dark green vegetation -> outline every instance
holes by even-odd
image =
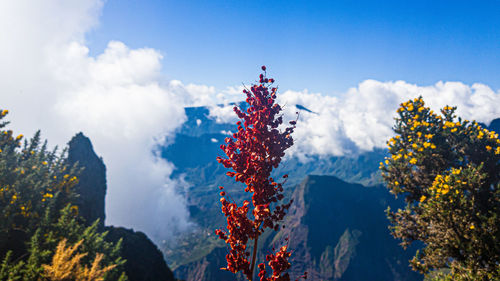
[[[104,280],[174,280],[173,275],[166,265],[161,253],[144,234],[127,230],[108,228],[104,233],[104,198],[106,191],[105,167],[101,159],[94,153],[90,141],[80,133],[70,141],[68,152],[48,151],[46,144],[40,142],[39,132],[30,140],[21,145],[22,136],[14,137],[12,131],[5,131],[6,122],[0,124],[0,233],[0,280],[21,280],[25,281],[46,280],[69,280],[74,277],[60,277],[71,272],[76,272],[74,268],[53,267],[55,274],[49,275],[42,265],[53,264],[52,258],[60,241],[66,240],[69,246],[82,241],[76,253],[86,254],[79,261],[81,268],[89,268],[98,254],[105,254],[99,265],[101,269],[109,265],[116,265],[111,271],[105,270]],[[2,111],[0,120],[6,115],[7,111]],[[128,272],[135,272],[127,277]]]
[[[98,221],[89,226],[78,215],[78,207],[74,204],[79,195],[73,191],[78,181],[77,177],[79,170],[68,162],[65,152],[48,151],[46,145],[40,143],[40,134],[38,133],[30,140],[21,145],[22,135],[14,138],[12,131],[4,131],[3,129],[7,123],[3,123],[0,127],[0,189],[0,213],[2,217],[0,224],[0,256],[3,261],[0,270],[0,280],[47,280],[42,265],[50,264],[57,244],[65,238],[71,245],[83,239],[83,243],[79,250],[87,255],[81,259],[84,266],[89,266],[99,252],[105,255],[100,264],[104,266],[113,264],[117,266],[106,275],[106,280],[126,280],[126,276],[122,274],[123,259],[118,254],[120,243],[115,244],[104,241],[105,233],[99,233],[97,229]]]

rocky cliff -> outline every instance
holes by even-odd
[[[91,143],[89,139],[81,133],[79,133],[73,137],[69,143],[68,156],[68,161],[70,165],[77,164],[82,170],[78,176],[79,182],[75,187],[76,191],[79,195],[77,202],[79,209],[79,213],[85,220],[87,224],[91,224],[99,218],[99,227],[102,231],[105,219],[105,206],[106,184],[106,168],[103,162],[102,158],[98,157],[94,151]]]

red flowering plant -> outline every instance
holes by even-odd
[[[248,107],[245,111],[242,107],[235,106],[234,110],[240,120],[236,123],[238,131],[225,139],[225,143],[220,146],[227,157],[217,157],[217,161],[225,167],[234,170],[226,172],[229,177],[233,177],[235,181],[243,183],[245,187],[245,191],[252,194],[251,201],[245,200],[240,206],[225,194],[224,187],[220,186],[221,208],[227,220],[227,230],[216,229],[216,234],[229,245],[231,251],[226,255],[227,267],[223,269],[233,273],[242,272],[249,281],[253,280],[259,236],[268,228],[278,231],[281,223],[292,202],[283,203],[283,185],[288,175],[283,175],[283,181],[277,182],[271,176],[273,169],[277,168],[285,154],[285,150],[294,144],[291,135],[295,129],[296,121],[290,121],[290,127],[280,128],[283,122],[280,105],[276,103],[277,88],[272,86],[274,79],[266,77],[266,67],[262,66],[264,73],[260,75],[258,84],[252,85],[250,89],[243,89]],[[271,277],[267,277],[266,266],[263,262],[258,265],[259,271],[258,275],[261,281],[281,281],[290,280],[289,274],[285,271],[291,267],[288,259],[291,254],[285,245],[278,252],[267,255],[266,260],[272,271]],[[249,241],[253,239],[253,247],[249,247]]]

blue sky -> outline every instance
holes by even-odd
[[[500,1],[281,1],[247,1],[201,0],[179,1],[151,0],[108,0],[103,8],[99,26],[86,35],[92,55],[101,53],[109,40],[120,40],[132,48],[149,47],[159,50],[164,56],[163,71],[169,79],[178,79],[186,83],[195,83],[215,86],[219,88],[251,82],[259,70],[258,66],[266,63],[282,88],[299,90],[306,88],[312,91],[333,94],[340,93],[366,79],[385,81],[403,80],[420,85],[429,85],[439,81],[461,81],[467,84],[478,82],[484,83],[495,89],[500,88],[500,27]]]

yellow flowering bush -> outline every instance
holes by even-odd
[[[83,239],[77,254],[86,253],[80,260],[80,276],[89,278],[79,280],[127,280],[126,274],[122,273],[124,261],[120,256],[121,242],[115,244],[104,240],[106,233],[98,233],[98,221],[87,227],[78,215],[78,207],[74,204],[76,197],[73,187],[79,182],[76,175],[79,171],[76,166],[69,166],[65,151],[57,153],[56,149],[49,151],[46,143],[41,143],[39,131],[30,141],[25,140],[23,135],[14,136],[12,131],[4,129],[8,123],[1,120],[8,114],[7,110],[0,110],[0,280],[76,280],[73,278],[58,278],[59,275],[50,275],[50,268],[56,268],[58,274],[66,274],[60,267],[42,267],[57,258],[58,246],[61,241],[75,243]],[[70,269],[67,274],[73,274]]]
[[[496,280],[500,278],[500,140],[497,133],[486,129],[476,122],[455,117],[455,107],[445,106],[439,115],[427,108],[421,97],[401,104],[394,129],[396,136],[388,141],[389,155],[381,166],[382,176],[390,191],[397,196],[404,196],[407,207],[395,211],[387,210],[391,225],[391,231],[393,236],[402,240],[402,244],[405,248],[414,241],[423,241],[423,247],[410,262],[414,269],[426,274],[437,269],[448,269],[448,278],[455,280]]]
[[[48,151],[45,143],[41,143],[39,131],[30,141],[25,140],[22,145],[23,135],[14,136],[12,130],[5,130],[6,122],[1,122],[0,128],[0,233],[6,233],[13,230],[31,235],[41,217],[49,205],[57,205],[57,210],[71,202],[74,196],[72,188],[78,181],[75,175],[76,168],[67,167],[64,153],[59,154],[55,151]],[[3,110],[0,114],[1,121],[9,111]]]

